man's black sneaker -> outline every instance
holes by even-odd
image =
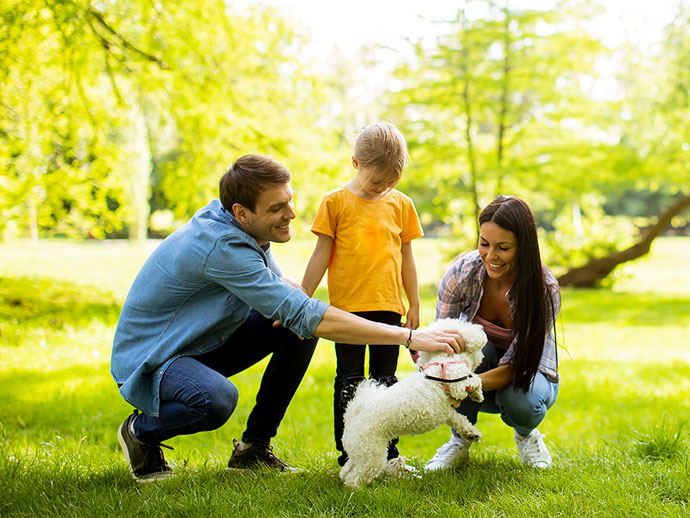
[[[139,482],[145,482],[163,479],[171,476],[173,469],[167,464],[162,451],[161,446],[170,449],[174,449],[169,446],[161,444],[149,444],[143,443],[136,438],[132,432],[130,425],[138,413],[135,409],[134,413],[127,417],[118,430],[118,440],[128,464],[133,477]]]
[[[267,466],[287,473],[300,471],[298,469],[290,466],[274,454],[273,449],[271,445],[263,446],[254,444],[250,444],[247,448],[240,450],[240,443],[235,439],[233,439],[234,447],[231,458],[228,463],[228,470],[243,469],[248,469],[260,466]]]

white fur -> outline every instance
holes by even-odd
[[[394,437],[422,434],[444,425],[452,426],[468,441],[479,441],[482,433],[452,407],[468,395],[467,388],[471,386],[470,398],[479,402],[483,401],[480,378],[475,375],[465,381],[447,384],[450,394],[446,392],[442,383],[427,379],[425,375],[441,378],[441,365],[434,365],[423,371],[418,370],[390,387],[379,386],[373,379],[362,382],[348,405],[344,418],[343,445],[350,458],[340,472],[340,477],[347,486],[355,488],[364,483],[368,484],[383,473],[386,462],[388,444]],[[418,368],[429,363],[460,361],[465,363],[448,363],[445,369],[445,379],[460,378],[472,373],[484,359],[481,350],[487,339],[481,326],[452,319],[438,319],[428,327],[444,330],[458,330],[463,337],[465,344],[465,352],[450,356],[444,352],[421,352],[416,363]]]

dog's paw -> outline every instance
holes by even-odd
[[[480,431],[475,429],[475,430],[467,432],[462,434],[462,437],[466,440],[470,442],[478,442],[480,441],[482,437],[482,433]]]
[[[481,388],[469,392],[469,396],[471,400],[480,403],[484,401],[484,397]]]

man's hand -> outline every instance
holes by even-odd
[[[409,347],[411,350],[426,351],[445,351],[450,355],[463,352],[465,349],[465,344],[463,339],[459,332],[455,331],[442,331],[425,327],[413,332],[411,342]]]

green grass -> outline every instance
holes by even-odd
[[[8,516],[453,516],[686,516],[690,502],[690,255],[690,238],[656,239],[651,255],[622,268],[614,291],[564,290],[562,319],[558,330],[566,345],[560,354],[563,379],[558,400],[539,429],[546,434],[556,464],[550,471],[535,473],[519,464],[511,432],[496,416],[481,415],[478,425],[485,437],[473,450],[472,463],[454,473],[436,473],[417,480],[382,480],[354,493],[340,484],[332,443],[331,396],[334,366],[332,343],[323,340],[274,442],[278,454],[304,471],[289,477],[268,472],[232,473],[224,471],[233,437],[240,436],[260,380],[262,364],[233,378],[241,393],[239,408],[226,425],[216,431],[170,440],[176,451],[165,453],[179,475],[161,484],[137,485],[129,476],[116,439],[116,429],[131,408],[120,398],[109,374],[110,345],[120,306],[138,268],[156,243],[133,246],[123,243],[73,243],[60,241],[0,244],[0,517]],[[444,269],[446,242],[423,239],[415,245],[423,297],[422,322],[432,319],[436,284]],[[419,467],[449,435],[442,429],[420,436],[401,439],[401,452]],[[314,241],[303,240],[274,248],[285,273],[299,279]],[[402,377],[413,369],[410,359],[402,355],[399,368]]]

